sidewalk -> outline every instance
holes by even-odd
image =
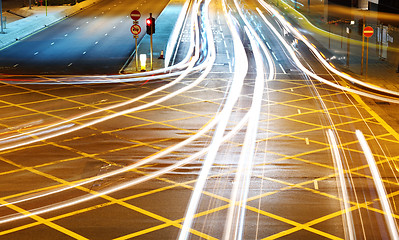
[[[328,24],[325,18],[326,14],[321,5],[312,7],[308,11],[307,1],[299,1],[303,6],[295,11],[293,3],[283,1],[279,1],[279,11],[286,13],[285,16],[299,23],[302,29],[306,31],[306,35],[330,61],[342,71],[347,73],[356,78],[375,85],[395,91],[399,91],[399,73],[397,73],[399,61],[399,29],[391,26],[383,26],[375,21],[368,21],[366,26],[371,25],[374,29],[374,34],[369,40],[369,55],[367,77],[366,76],[366,38],[365,41],[364,56],[363,75],[361,75],[361,62],[362,40],[361,27],[357,18],[352,20],[356,20],[354,25],[337,21],[333,21],[333,24]],[[346,29],[348,26],[351,30],[349,45],[349,67],[347,64],[348,42]],[[326,15],[331,18],[335,17]],[[306,23],[306,19],[310,21]],[[399,14],[396,18],[399,19]]]
[[[47,17],[46,14],[46,6],[32,6],[32,10],[27,7],[16,9],[2,9],[6,11],[3,12],[4,16],[9,16],[10,18],[7,22],[4,30],[5,34],[0,34],[0,50],[1,50],[25,38],[51,25],[56,23],[66,17],[72,15],[76,13],[82,9],[96,3],[96,0],[87,0],[72,6],[47,6]],[[18,17],[14,14],[7,13],[6,10],[10,10],[15,13],[21,16],[23,16],[26,18]]]

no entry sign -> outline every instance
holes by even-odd
[[[140,16],[141,18],[141,13],[137,10],[133,10],[130,15],[132,19],[136,21],[139,20]]]
[[[131,33],[134,35],[138,35],[141,31],[141,27],[138,25],[133,25],[131,28]]]
[[[363,34],[364,36],[369,38],[370,37],[373,35],[374,31],[372,27],[368,26],[364,28]]]

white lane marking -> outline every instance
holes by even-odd
[[[95,44],[98,44],[98,41],[96,41]]]
[[[113,26],[113,29],[117,28],[115,27],[117,26]]]
[[[109,35],[107,34],[109,33],[105,33],[105,36]]]
[[[69,35],[67,34],[63,35],[66,37]]]
[[[79,30],[79,27],[76,27],[76,30]]]
[[[14,68],[18,66],[20,64],[16,64],[13,66]]]
[[[225,47],[226,49],[227,47],[227,45],[225,41],[223,42]]]
[[[86,53],[86,51],[84,51],[83,54],[84,56]]]
[[[56,43],[52,42],[51,45],[54,45]]]
[[[277,62],[278,60],[278,59],[275,54],[274,52],[271,52],[273,56],[276,60]]]
[[[35,52],[34,55],[36,55],[40,52]]]
[[[271,48],[268,42],[266,42],[267,47],[271,50]]]
[[[69,65],[68,63],[68,67],[69,67],[74,63],[70,63]]]
[[[229,53],[227,49],[226,50],[227,59],[230,59]]]
[[[280,67],[284,73],[285,75],[286,73],[286,72],[282,66],[283,65],[279,64]]]
[[[265,40],[266,40],[265,36],[261,33],[261,37]],[[266,43],[267,45],[267,42]]]

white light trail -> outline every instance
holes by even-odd
[[[265,77],[264,66],[262,56],[259,48],[257,44],[259,44],[267,58],[269,71],[268,76],[268,80],[275,78],[275,65],[269,50],[244,15],[237,1],[233,0],[239,14],[245,25],[245,31],[250,41],[256,65],[256,75],[253,98],[250,110],[250,116],[244,141],[239,160],[232,191],[230,199],[230,202],[223,235],[223,240],[242,239],[244,231],[245,221],[245,214],[250,182],[252,173],[253,162],[255,151],[255,147],[259,121],[265,83],[264,84]],[[277,61],[277,56],[273,55]]]
[[[368,163],[372,176],[374,182],[377,190],[378,196],[381,202],[382,207],[384,212],[384,216],[388,227],[390,236],[392,240],[398,240],[399,238],[397,226],[394,218],[393,217],[393,213],[389,202],[387,198],[387,194],[385,188],[381,179],[381,176],[370,148],[363,134],[360,130],[356,130],[356,135],[362,148]]]
[[[280,13],[273,8],[268,4],[262,0],[257,0],[266,10],[270,12],[278,19],[281,24],[283,24],[285,29],[295,35],[299,39],[304,42],[307,46],[314,54],[317,58],[327,69],[343,78],[348,80],[352,82],[368,88],[385,93],[388,93],[399,97],[399,92],[398,92],[383,88],[363,82],[339,71],[330,65],[318,50],[296,29],[280,15]],[[360,91],[346,89],[342,86],[343,90],[350,91],[354,92],[360,95],[384,101],[388,101],[396,103],[399,103],[399,101],[394,100],[387,98],[382,98],[376,95],[372,94],[367,94]],[[267,21],[259,9],[257,9],[260,14],[265,21]],[[340,85],[335,85],[336,87]]]
[[[264,78],[265,76],[263,63],[260,51],[254,38],[246,26],[246,32],[251,44],[256,64],[257,75],[255,82],[253,98],[251,107],[249,111],[250,116],[244,141],[239,160],[232,191],[230,201],[223,237],[224,240],[241,239],[244,231],[245,213],[250,181],[251,179],[256,140],[262,100],[264,87]],[[273,70],[273,64],[269,57],[269,70],[270,68],[269,78],[274,77]]]
[[[188,90],[197,85],[203,80],[203,78],[199,78],[189,85],[164,97],[152,102],[140,106],[115,113],[97,120],[90,121],[84,124],[78,125],[51,135],[41,137],[37,137],[36,133],[42,132],[50,128],[53,128],[60,125],[72,122],[103,111],[107,111],[133,103],[173,86],[180,82],[183,79],[192,71],[196,62],[199,58],[199,51],[195,51],[195,56],[191,60],[189,66],[178,78],[167,84],[142,95],[130,100],[103,108],[97,109],[56,123],[39,128],[9,136],[0,139],[0,144],[9,139],[14,139],[18,140],[21,136],[32,136],[36,138],[27,141],[1,147],[0,146],[0,151],[4,151],[10,149],[30,144],[41,141],[85,128],[104,121],[126,114],[141,110],[167,100],[183,92]],[[197,25],[196,30],[197,39],[196,48],[199,49],[199,28]],[[213,62],[208,60],[201,64],[204,67],[211,65]],[[196,14],[192,15],[196,17]]]
[[[287,43],[277,30],[274,27],[266,18],[261,11],[257,7],[257,10],[260,15],[264,21],[272,31],[277,37],[285,48],[286,48],[288,52],[299,69],[300,69],[305,73],[315,79],[327,85],[343,91],[350,92],[363,96],[383,101],[399,104],[399,100],[396,100],[368,93],[363,92],[358,90],[348,88],[334,83],[325,79],[310,71],[305,67],[303,65],[298,58],[290,45],[287,44]],[[320,54],[315,54],[318,56],[316,56],[319,60],[324,59]],[[346,75],[341,73],[338,75],[344,75],[342,76]],[[306,41],[304,38],[302,40]],[[259,0],[260,3],[261,0]]]
[[[245,50],[236,32],[231,30],[231,22],[227,20],[229,28],[232,33],[235,55],[236,53],[235,61],[236,59],[235,66],[241,66],[235,69],[236,70],[234,75],[232,84],[223,109],[220,114],[221,120],[217,126],[211,143],[209,151],[205,159],[199,175],[198,177],[186,211],[184,222],[178,238],[180,240],[188,239],[190,230],[196,213],[203,189],[221,143],[220,140],[223,136],[224,133],[233,108],[240,95],[244,79],[247,73],[248,65]],[[206,29],[211,35],[212,31],[210,26]],[[210,2],[209,0],[206,3],[206,9]]]
[[[344,176],[345,176],[344,168],[338,146],[336,137],[332,130],[330,128],[327,132],[330,148],[334,161],[335,168],[338,175],[343,201],[343,203],[345,211],[345,216],[346,222],[345,229],[347,229],[348,230],[346,238],[352,240],[356,239],[354,224],[353,220],[352,213],[350,210],[351,207],[347,187],[346,181]]]
[[[160,152],[160,153],[152,156],[139,162],[118,170],[101,175],[78,182],[69,186],[54,190],[27,198],[16,200],[8,204],[13,204],[42,197],[70,189],[79,186],[96,181],[100,179],[116,175],[117,174],[131,170],[148,163],[156,159],[174,151],[188,144],[202,136],[212,127],[220,120],[220,116],[217,115],[207,126],[202,129],[194,135],[180,143]],[[210,49],[206,65],[207,67],[201,75],[195,82],[198,82],[194,85],[200,84],[199,83],[204,80],[211,70],[215,59],[215,53],[213,40],[212,35],[208,33],[208,44]],[[194,83],[192,83],[184,88],[177,90],[173,96],[185,91],[181,89],[190,89],[188,87]],[[199,31],[197,31],[197,40],[199,37]],[[200,51],[196,51],[198,55]],[[78,127],[83,128],[83,125]],[[119,112],[115,114],[120,114]]]
[[[174,170],[204,155],[210,150],[210,146],[182,160],[170,166],[145,176],[135,179],[132,181],[98,192],[92,192],[92,195],[77,198],[37,209],[31,210],[24,215],[16,214],[0,217],[0,224],[2,224],[14,221],[32,216],[50,212],[91,200],[98,197],[104,197],[106,195],[143,182],[147,181]],[[176,150],[181,147],[193,141],[195,139],[190,139],[183,142],[157,154],[136,164],[128,169],[124,168],[127,171],[139,167]],[[225,142],[236,134],[245,124],[249,118],[249,114],[248,112],[233,129],[221,139],[219,139],[220,143]],[[218,116],[196,135],[197,138],[212,128],[221,119]],[[95,177],[91,182],[98,180],[98,179],[111,176],[110,174],[104,174],[104,175]],[[15,201],[2,205],[4,206],[18,203],[23,201]]]

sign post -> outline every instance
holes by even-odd
[[[141,16],[141,13],[137,10],[133,10],[130,15],[133,20],[133,26],[131,27],[131,31],[135,40],[135,45],[136,51],[135,49],[136,67],[136,71],[138,71],[138,43],[137,41],[138,37],[138,33],[139,35],[141,31],[141,27],[138,25],[138,21]]]
[[[132,33],[135,40],[136,52],[135,56],[136,58],[136,71],[138,71],[138,42],[137,44],[138,35],[139,35],[141,31],[141,27],[139,25],[135,24],[131,27],[131,33]]]
[[[363,33],[362,36],[362,48],[361,63],[361,75],[363,75],[364,57],[364,37],[365,37]],[[363,21],[362,21],[363,23],[362,26],[363,24],[362,28],[364,31],[365,27],[365,17],[363,14]]]
[[[367,43],[366,60],[366,72],[365,76],[367,79],[368,65],[368,59],[369,43],[369,39],[374,33],[374,31],[372,27],[368,26],[364,28],[363,33],[364,37],[368,38],[367,39]]]

